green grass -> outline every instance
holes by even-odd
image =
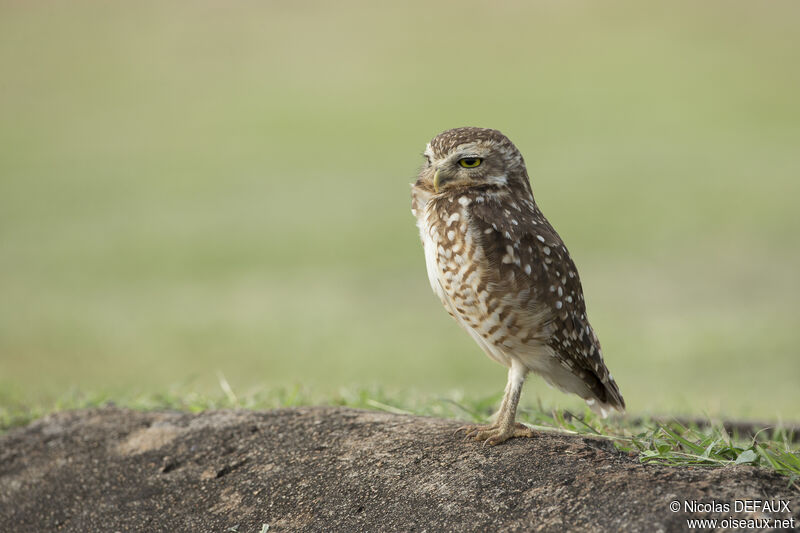
[[[611,440],[617,449],[638,457],[640,462],[676,466],[722,467],[736,465],[748,465],[766,468],[788,477],[788,484],[800,490],[800,440],[793,431],[779,425],[756,428],[753,435],[730,434],[721,422],[709,420],[689,425],[676,421],[633,420],[618,416],[602,419],[586,408],[577,414],[561,409],[546,410],[543,406],[523,402],[518,412],[518,419],[539,431],[591,436]],[[224,376],[218,375],[220,392],[213,395],[200,395],[181,386],[158,394],[145,394],[126,396],[89,395],[74,391],[46,409],[21,405],[0,407],[0,432],[22,425],[51,411],[88,408],[112,405],[144,410],[171,409],[198,413],[210,409],[242,408],[258,410],[323,404],[385,411],[390,413],[453,418],[484,424],[497,407],[501,396],[466,397],[458,393],[435,397],[373,388],[343,389],[325,398],[299,387],[252,391],[237,395]]]
[[[296,7],[271,2],[217,3],[0,2],[0,401],[0,405],[47,409],[70,391],[114,399],[165,394],[175,383],[189,383],[200,398],[215,394],[220,370],[236,390],[302,387],[326,401],[360,386],[414,391],[426,398],[456,390],[465,398],[483,398],[503,390],[505,370],[489,361],[444,312],[427,285],[420,244],[409,209],[409,189],[427,139],[459,124],[495,127],[507,133],[524,152],[539,203],[564,238],[581,272],[592,322],[633,417],[654,414],[798,420],[800,253],[796,200],[800,195],[800,68],[796,3],[703,2],[511,3],[489,8],[484,3],[408,2],[390,6],[358,0]],[[524,398],[581,413],[582,404],[532,379]]]

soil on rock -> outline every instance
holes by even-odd
[[[643,465],[602,439],[543,433],[535,439],[514,439],[496,447],[487,447],[452,436],[459,422],[339,408],[283,409],[269,412],[221,411],[200,413],[148,412],[108,408],[55,414],[0,436],[0,531],[118,531],[269,532],[288,531],[686,531],[686,518],[792,518],[800,524],[800,493],[789,486],[787,478],[749,466],[713,469]],[[735,513],[734,500],[789,500],[790,513]],[[712,509],[691,513],[684,512],[684,501],[731,505],[730,513]],[[670,502],[680,501],[680,512],[671,512]]]

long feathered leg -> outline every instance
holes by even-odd
[[[460,427],[456,432],[465,431],[465,438],[484,442],[484,444],[494,445],[499,444],[513,437],[535,437],[533,430],[522,424],[515,422],[516,411],[527,371],[522,364],[514,359],[508,373],[508,379],[500,409],[496,415],[494,423],[490,425],[469,425]]]

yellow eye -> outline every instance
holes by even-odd
[[[464,158],[459,160],[460,165],[465,168],[474,168],[479,166],[482,162],[482,158]]]

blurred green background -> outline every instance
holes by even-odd
[[[218,390],[217,371],[238,391],[300,385],[323,397],[345,387],[378,385],[407,395],[444,394],[485,395],[502,392],[506,371],[488,359],[446,314],[430,290],[408,194],[426,142],[441,130],[464,125],[494,127],[506,133],[525,154],[537,201],[568,244],[582,275],[591,319],[631,413],[706,413],[772,419],[800,419],[800,321],[797,306],[800,289],[800,44],[797,2],[395,2],[155,2],[111,3],[3,1],[0,5],[0,402],[34,404],[51,401],[68,391],[155,392],[183,383],[193,390]],[[525,401],[570,408],[581,404],[534,379],[526,386]]]

